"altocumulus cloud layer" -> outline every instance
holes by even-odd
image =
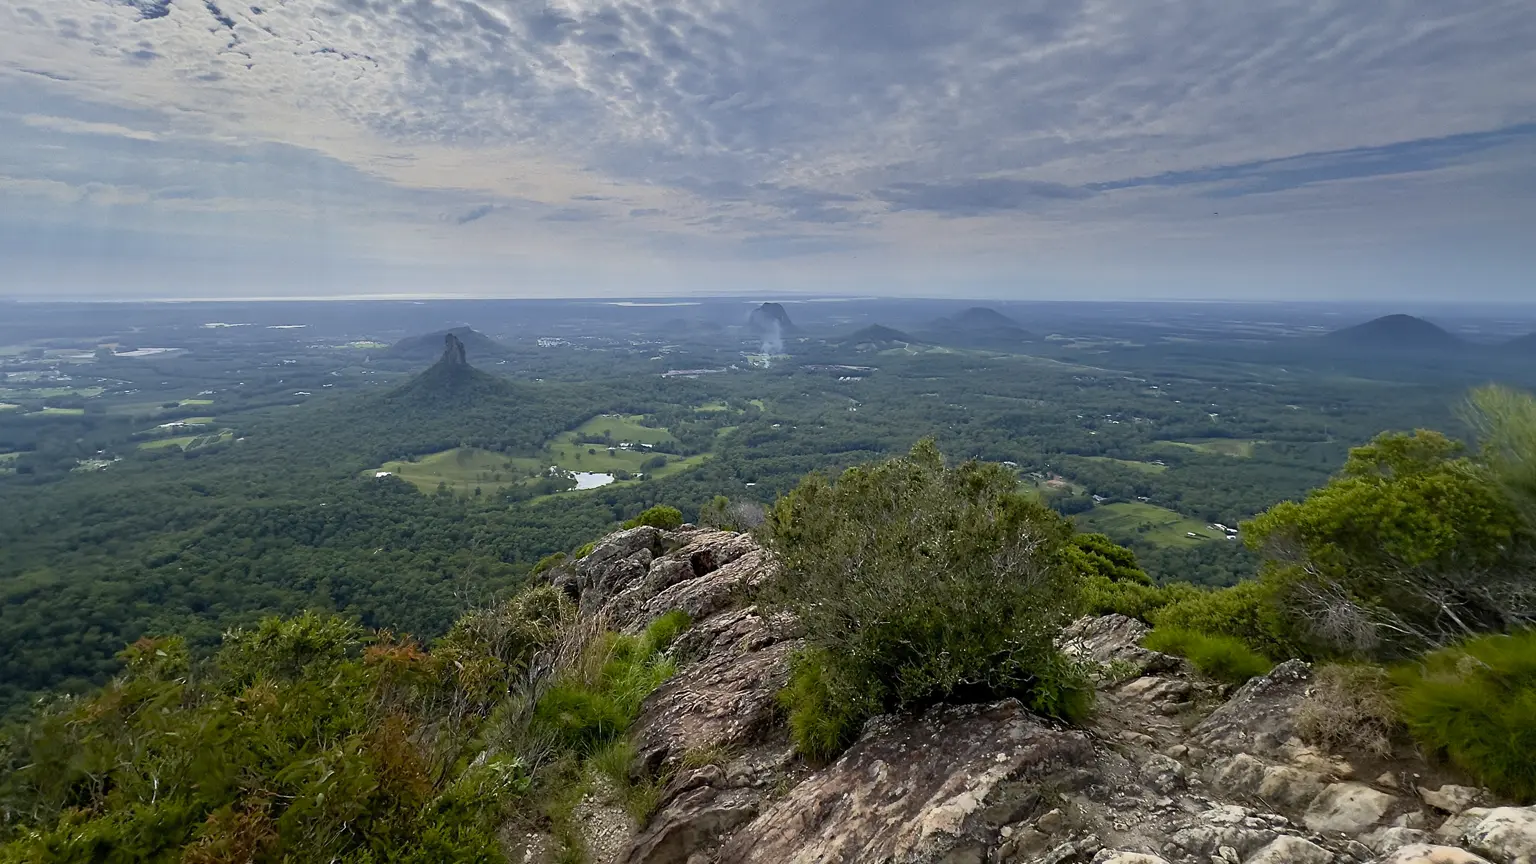
[[[173,296],[369,293],[628,294],[755,289],[1018,296],[1524,296],[1536,271],[1536,8],[1528,0],[1232,3],[1227,0],[829,0],[611,2],[580,0],[13,0],[0,6],[0,261],[0,292]]]

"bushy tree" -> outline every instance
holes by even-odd
[[[1461,445],[1436,432],[1418,431],[1411,434],[1387,433],[1352,451],[1341,473],[1301,502],[1280,503],[1244,526],[1245,540],[1270,558],[1266,577],[1286,605],[1306,618],[1308,634],[1337,650],[1389,656],[1444,644],[1477,632],[1509,630],[1536,613],[1536,596],[1528,571],[1521,566],[1528,530],[1488,467],[1464,455]]]
[[[1429,750],[1445,756],[1490,788],[1528,803],[1536,802],[1536,701],[1536,629],[1517,633],[1478,636],[1439,650],[1395,670],[1394,677],[1400,688],[1401,718],[1415,738]]]
[[[635,517],[623,523],[625,529],[635,528],[644,525],[658,528],[664,530],[673,530],[683,525],[683,517],[681,511],[676,508],[664,505],[656,505],[645,510]]]
[[[923,441],[904,457],[845,471],[833,484],[813,474],[774,507],[767,523],[767,540],[782,565],[765,592],[769,604],[793,612],[803,625],[809,649],[797,662],[788,695],[792,726],[802,751],[824,758],[848,743],[864,718],[878,711],[914,709],[946,699],[976,700],[1017,695],[1041,713],[1074,719],[1086,711],[1088,695],[1082,674],[1055,647],[1060,628],[1078,612],[1080,575],[1072,559],[1072,526],[1018,487],[1016,476],[999,465],[970,462],[947,468],[933,441]]]
[[[1536,399],[1531,394],[1495,385],[1475,389],[1470,396],[1465,414],[1468,421],[1478,433],[1482,444],[1482,458],[1527,525],[1536,525]]]

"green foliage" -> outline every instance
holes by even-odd
[[[1103,576],[1093,575],[1085,579],[1083,586],[1083,602],[1085,614],[1094,615],[1121,614],[1150,623],[1154,615],[1161,609],[1197,594],[1199,590],[1185,583],[1173,583],[1163,586],[1152,586],[1134,582],[1118,582]]]
[[[1436,651],[1394,670],[1393,678],[1401,688],[1399,699],[1402,720],[1417,741],[1427,748],[1444,756],[1496,792],[1530,803],[1536,801],[1536,689],[1536,629],[1513,634],[1479,636]]]
[[[562,552],[556,552],[539,560],[530,571],[530,576],[537,576],[553,569],[560,567],[570,560],[566,553]]]
[[[630,529],[644,525],[658,528],[664,530],[673,530],[683,525],[683,517],[681,511],[673,507],[662,505],[658,505],[645,510],[637,516],[623,523],[623,528]]]
[[[229,632],[214,658],[197,664],[181,639],[141,640],[121,652],[125,673],[96,695],[52,702],[0,748],[0,860],[24,862],[165,861],[333,861],[357,864],[381,862],[502,861],[497,833],[508,821],[536,811],[579,850],[558,821],[590,755],[594,769],[614,773],[634,759],[621,738],[647,695],[674,671],[662,652],[690,623],[683,612],[665,614],[638,636],[586,632],[563,593],[540,585],[462,617],[430,651],[387,632],[371,633],[344,619],[310,613]],[[627,778],[620,788],[636,814],[655,806],[658,783]],[[587,638],[586,649],[573,658],[564,649]],[[526,723],[536,735],[506,734]]]
[[[671,778],[664,774],[656,777],[641,777],[636,774],[636,749],[631,741],[621,738],[594,752],[588,759],[589,768],[609,781],[623,807],[637,825],[642,825],[655,811],[667,782]]]
[[[673,641],[690,627],[692,623],[690,616],[681,610],[671,610],[655,620],[647,627],[646,638],[653,650],[659,651],[664,650],[671,645]]]
[[[1487,468],[1461,455],[1461,446],[1440,434],[1421,430],[1411,434],[1383,434],[1366,446],[1354,449],[1340,474],[1301,502],[1280,503],[1244,526],[1246,540],[1270,556],[1269,580],[1287,603],[1309,619],[1313,633],[1325,643],[1347,653],[1393,655],[1443,643],[1470,632],[1507,630],[1536,610],[1519,557],[1524,525]]]
[[[221,861],[225,860],[498,861],[502,857],[495,833],[509,807],[528,787],[528,774],[517,756],[504,754],[464,767],[456,755],[475,722],[445,720],[437,706],[454,701],[455,679],[441,659],[386,634],[374,636],[341,619],[308,614],[290,620],[268,619],[252,630],[232,631],[211,664],[191,669],[180,640],[141,640],[123,652],[126,674],[95,695],[48,705],[11,743],[0,792],[13,840],[0,849],[0,859],[23,861]]]
[[[840,667],[833,664],[825,651],[807,648],[792,657],[791,674],[788,685],[778,696],[781,706],[787,711],[791,737],[797,751],[814,762],[827,762],[852,743],[866,719],[880,711],[881,703],[864,688],[839,676]]]
[[[1190,631],[1158,627],[1147,635],[1143,645],[1152,650],[1182,656],[1190,660],[1200,672],[1215,679],[1233,684],[1240,684],[1253,677],[1265,674],[1273,668],[1273,663],[1237,639],[1229,636],[1209,635]]]
[[[691,625],[687,614],[675,610],[655,620],[641,636],[606,633],[588,644],[580,660],[538,700],[533,717],[535,728],[555,741],[560,747],[587,757],[616,742],[638,715],[642,700],[676,672],[676,664],[662,654],[673,639]]]
[[[1531,394],[1496,385],[1489,385],[1474,390],[1469,397],[1466,415],[1482,442],[1482,458],[1519,512],[1527,526],[1536,526],[1536,399]]]
[[[731,522],[730,511],[731,503],[729,498],[723,495],[716,495],[710,502],[700,509],[698,521],[701,525],[720,528],[731,528]]]
[[[1076,534],[1066,549],[1067,558],[1083,576],[1082,589],[1084,613],[1091,615],[1120,614],[1146,621],[1153,612],[1192,592],[1189,586],[1179,583],[1164,587],[1153,586],[1151,579],[1140,566],[1133,551],[1115,543],[1104,534]]]
[[[1237,639],[1257,652],[1272,657],[1288,658],[1308,655],[1303,645],[1298,642],[1271,585],[1261,580],[1253,580],[1223,589],[1192,589],[1182,586],[1165,589],[1166,595],[1176,598],[1151,612],[1148,619],[1156,628]]]
[[[572,558],[581,559],[586,557],[591,554],[596,545],[596,541],[591,541],[576,549],[572,554]]]
[[[813,475],[775,506],[768,523],[768,541],[782,566],[764,593],[768,604],[794,612],[803,624],[811,651],[788,692],[792,728],[808,754],[825,755],[845,742],[852,729],[873,710],[909,710],[949,698],[979,699],[1013,695],[1042,711],[1073,720],[1083,715],[1087,676],[1064,661],[1053,640],[1079,607],[1079,574],[1069,558],[1071,526],[1017,487],[1015,475],[998,465],[970,462],[948,469],[932,442],[922,442],[907,456],[844,472],[834,485]]]
[[[1075,534],[1065,551],[1067,557],[1085,577],[1101,577],[1112,582],[1152,586],[1152,580],[1141,568],[1133,551],[1117,544],[1104,534]]]

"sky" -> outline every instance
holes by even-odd
[[[643,296],[766,292],[1020,299],[1320,299],[1498,301],[1536,300],[1536,5],[1528,0],[944,0],[241,0],[8,0],[0,5],[0,296],[123,299],[368,295],[467,296]]]

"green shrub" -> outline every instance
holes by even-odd
[[[534,710],[533,725],[563,748],[588,756],[619,739],[638,715],[642,700],[676,672],[676,665],[661,653],[691,622],[686,614],[675,610],[655,620],[641,636],[605,633],[587,646],[585,657],[540,698]]]
[[[650,623],[645,632],[645,638],[654,651],[666,650],[676,638],[688,629],[692,623],[690,616],[682,610],[671,610]]]
[[[1523,423],[1536,409],[1509,403],[1479,424],[1506,429],[1490,443],[1489,459],[1509,470],[1496,470],[1463,454],[1463,445],[1435,432],[1385,433],[1351,452],[1341,472],[1301,502],[1282,502],[1242,526],[1245,543],[1266,555],[1265,582],[1306,627],[1306,638],[1340,655],[1396,659],[1453,642],[1469,632],[1503,632],[1536,614],[1530,591],[1529,526],[1515,507],[1512,466],[1536,461],[1536,451],[1512,452],[1513,462],[1499,455],[1502,450],[1535,447],[1536,432],[1521,434],[1506,426]]]
[[[366,633],[345,619],[308,614],[292,619],[267,619],[250,629],[230,632],[211,663],[189,664],[184,640],[146,638],[124,650],[125,673],[95,694],[42,705],[36,717],[0,750],[0,861],[297,861],[486,862],[501,860],[496,833],[531,779],[519,756],[505,752],[476,763],[458,757],[476,734],[481,716],[471,709],[445,716],[444,703],[464,704],[453,677],[440,674],[447,661],[386,633]]]
[[[572,557],[576,559],[581,559],[587,557],[595,549],[596,541],[592,541],[579,548],[572,553]]]
[[[1179,598],[1151,612],[1147,619],[1157,628],[1233,638],[1265,656],[1287,658],[1305,655],[1275,599],[1270,586],[1262,580],[1249,580],[1228,588],[1209,590],[1179,589]]]
[[[681,511],[673,507],[662,505],[658,505],[645,510],[637,516],[623,523],[622,527],[627,530],[644,525],[664,530],[673,530],[683,525],[683,517]]]
[[[536,726],[552,736],[560,747],[586,755],[615,740],[628,726],[630,718],[611,694],[589,687],[578,681],[563,681],[552,686],[538,701],[534,716]]]
[[[1187,583],[1173,583],[1163,586],[1146,585],[1139,582],[1114,581],[1107,577],[1095,574],[1087,577],[1083,584],[1083,598],[1084,614],[1093,615],[1122,614],[1149,623],[1157,612],[1166,607],[1199,594],[1199,589]]]
[[[1536,801],[1536,697],[1536,630],[1528,630],[1512,635],[1490,635],[1471,638],[1455,646],[1441,649],[1394,670],[1393,679],[1400,686],[1399,703],[1402,720],[1416,740],[1428,749],[1441,754],[1494,791],[1528,802]]]
[[[825,757],[844,744],[866,717],[877,711],[912,710],[946,699],[980,700],[1013,695],[1044,712],[1067,719],[1081,718],[1090,689],[1085,672],[1064,659],[1054,643],[1061,627],[1080,610],[1080,573],[1069,558],[1070,524],[1018,488],[1016,475],[998,466],[971,462],[947,469],[932,442],[922,442],[906,457],[845,471],[833,485],[814,475],[774,506],[765,537],[782,564],[762,595],[769,607],[791,611],[803,625],[810,650],[784,698],[803,753]]]
[[[543,558],[533,566],[530,575],[536,576],[563,564],[569,559],[565,552],[557,552]]]
[[[1067,556],[1085,577],[1100,576],[1112,582],[1152,586],[1152,580],[1140,566],[1133,551],[1113,542],[1106,534],[1076,534],[1065,551]]]
[[[868,692],[837,678],[824,651],[807,649],[793,656],[789,684],[779,695],[779,703],[787,710],[791,737],[797,751],[814,762],[826,762],[850,745],[857,736],[865,719],[879,712],[881,705]]]
[[[1204,675],[1229,683],[1240,684],[1253,677],[1265,674],[1273,668],[1272,662],[1252,650],[1240,640],[1228,636],[1203,634],[1185,630],[1171,629],[1160,626],[1147,635],[1143,643],[1148,649],[1181,656],[1190,660]]]

